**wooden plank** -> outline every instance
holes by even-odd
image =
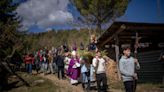
[[[114,37],[127,28],[126,27],[123,23],[118,30],[113,34],[111,35],[113,36],[111,36],[102,43],[101,46],[102,46],[107,43],[111,41],[113,38],[114,40]]]

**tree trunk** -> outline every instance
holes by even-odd
[[[0,62],[0,92],[5,89],[8,83],[8,75],[7,77],[8,72],[5,68],[1,63],[1,60]]]
[[[14,49],[11,54],[6,57],[3,61],[0,61],[0,63],[3,67],[4,66],[5,69],[9,71],[8,72],[13,74],[13,75],[17,76],[20,81],[21,81],[28,87],[31,85],[26,81],[13,70],[8,60],[13,56],[16,50],[17,49]]]

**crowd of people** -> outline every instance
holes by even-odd
[[[98,92],[106,92],[108,87],[107,84],[106,68],[106,64],[108,64],[108,61],[102,57],[101,53],[97,50],[95,43],[91,43],[88,48],[88,50],[95,54],[95,56],[93,56],[92,60],[90,60],[86,57],[82,56],[80,56],[77,50],[78,48],[74,45],[70,51],[67,47],[68,46],[63,45],[57,48],[52,47],[49,51],[46,47],[44,49],[40,49],[33,54],[27,54],[24,56],[24,60],[26,67],[26,71],[31,74],[33,69],[38,73],[43,73],[44,75],[51,74],[57,74],[58,79],[62,79],[63,80],[67,78],[69,78],[71,84],[73,85],[77,85],[81,83],[83,88],[86,89],[90,89],[91,83],[96,82],[97,84],[97,88]],[[119,63],[119,68],[124,84],[126,92],[135,92],[137,80],[137,74],[135,70],[140,68],[139,64],[137,60],[130,56],[131,51],[130,48],[124,48],[123,51],[123,55],[120,60]],[[84,49],[81,44],[80,50],[84,50]]]
[[[105,73],[105,60],[101,57],[101,53],[99,51],[95,52],[96,54],[92,61],[88,61],[90,60],[86,57],[80,56],[76,50],[76,49],[71,50],[73,51],[66,51],[63,47],[65,46],[61,46],[57,49],[53,48],[51,50],[47,50],[47,48],[41,49],[37,51],[34,55],[30,54],[25,55],[24,57],[24,61],[26,65],[26,70],[28,73],[32,73],[32,69],[36,70],[37,73],[42,73],[45,75],[49,74],[53,74],[57,73],[59,79],[64,79],[69,78],[72,85],[76,85],[80,82],[82,83],[82,87],[85,88],[89,88],[90,86],[90,82],[94,82],[96,78],[97,80],[98,89],[101,90],[101,86],[100,85],[102,81],[104,89],[105,90],[106,90],[107,84],[107,79]],[[96,77],[95,79],[95,75],[96,73]],[[99,63],[96,62],[100,61],[99,62]],[[81,79],[81,80],[78,79],[82,78]]]

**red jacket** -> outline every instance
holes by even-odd
[[[43,60],[43,58],[41,54],[40,53],[40,49],[38,52],[39,59],[40,57],[40,62],[44,61]]]
[[[34,62],[34,58],[27,55],[27,57],[26,55],[24,61],[25,63],[26,64],[33,64]]]

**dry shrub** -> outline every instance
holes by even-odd
[[[117,63],[113,60],[106,56],[105,55],[105,59],[106,59],[108,63],[107,62],[106,73],[108,78],[112,81],[119,81],[118,76],[117,67]]]

